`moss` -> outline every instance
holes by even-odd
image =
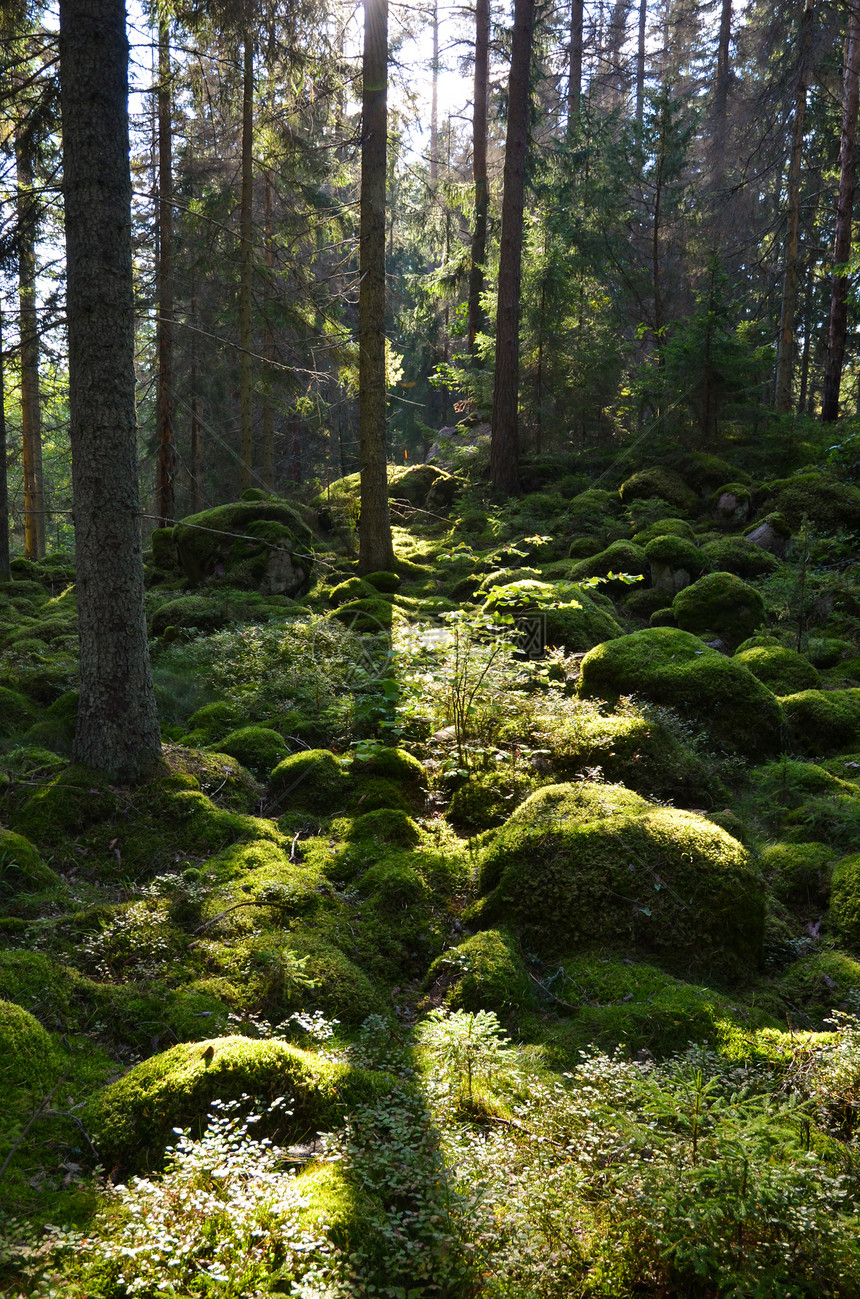
[[[791,746],[799,752],[813,756],[852,749],[860,745],[860,688],[832,691],[807,689],[784,696],[781,701]]]
[[[417,846],[421,839],[421,834],[417,825],[404,811],[391,808],[384,808],[367,812],[353,819],[346,836],[349,841],[359,843],[374,841],[388,845],[409,848]]]
[[[79,696],[77,691],[68,691],[48,707],[41,719],[28,729],[24,737],[26,743],[32,746],[49,749],[64,757],[71,757],[76,726]]]
[[[629,541],[617,540],[591,558],[583,560],[576,564],[572,571],[573,580],[578,581],[590,577],[606,577],[610,572],[644,576],[648,571],[648,563],[643,549]]]
[[[354,782],[348,801],[348,810],[360,813],[386,809],[395,809],[405,813],[416,810],[416,800],[410,797],[398,782],[381,777],[366,776],[362,779]],[[420,801],[423,806],[423,797]]]
[[[717,636],[733,645],[738,644],[749,637],[765,620],[764,600],[759,592],[732,574],[716,572],[704,576],[676,595],[672,608],[678,627],[703,637]]]
[[[24,695],[17,691],[0,686],[0,739],[23,733],[37,721],[38,711],[34,704]]]
[[[691,542],[695,542],[695,534],[690,524],[685,520],[678,518],[667,518],[654,521],[632,536],[633,544],[645,548],[652,540],[669,536],[675,536]]]
[[[58,875],[44,863],[38,851],[21,835],[0,826],[0,898],[7,899],[21,892],[33,892],[57,886],[60,882]]]
[[[617,496],[612,492],[597,488],[589,488],[573,497],[568,508],[567,519],[572,532],[599,532],[608,525],[619,512],[620,508]]]
[[[271,773],[268,788],[269,799],[280,809],[299,809],[331,814],[344,808],[349,794],[349,781],[345,763],[328,750],[314,749],[292,755],[279,764]]]
[[[445,952],[433,962],[425,982],[432,1004],[442,1003],[453,1010],[477,1011],[482,1009],[500,1012],[525,1009],[533,1005],[534,995],[526,967],[514,938],[504,931],[492,929],[477,934]]]
[[[259,779],[266,780],[273,769],[288,756],[288,750],[280,734],[272,729],[260,726],[247,726],[231,732],[212,747],[233,757]]]
[[[656,536],[645,545],[644,552],[653,572],[654,565],[685,570],[694,578],[710,571],[712,566],[705,552],[692,541],[683,536],[669,534]]]
[[[837,854],[826,844],[808,842],[778,842],[765,847],[761,854],[761,866],[770,889],[774,896],[782,902],[801,905],[822,905],[826,900],[829,892],[832,864]]]
[[[745,580],[751,580],[775,572],[779,566],[779,561],[776,556],[743,538],[735,537],[727,537],[706,542],[702,548],[714,570],[729,572]]]
[[[341,1024],[352,1027],[360,1025],[368,1015],[382,1011],[385,1006],[385,999],[362,970],[340,949],[305,932],[297,932],[294,939],[296,954],[307,959],[303,970],[313,982],[313,987],[307,990],[305,1000],[308,1005],[321,1009],[326,1016],[337,1018]]]
[[[398,807],[405,801],[406,810],[422,811],[425,801],[426,773],[421,763],[407,751],[399,747],[376,746],[367,754],[357,753],[352,765],[352,775],[357,784],[359,795],[369,793],[368,781],[386,780],[398,787],[398,797],[396,801],[379,805]],[[372,810],[365,797],[362,804],[362,810],[368,811]]]
[[[537,568],[530,568],[526,567],[516,568],[510,567],[494,570],[485,576],[481,584],[482,592],[486,594],[494,587],[505,586],[526,580],[539,581],[547,580],[546,569],[552,566],[546,565],[543,572]],[[567,576],[570,566],[566,565],[566,570],[563,576]]]
[[[801,1028],[825,1029],[834,1008],[853,1011],[860,988],[860,963],[841,952],[822,952],[808,955],[792,963],[781,976],[775,989],[792,1024]]]
[[[366,575],[364,581],[372,588],[381,593],[391,594],[397,591],[402,582],[401,576],[397,573],[381,570]]]
[[[159,527],[152,530],[149,541],[153,562],[158,568],[166,572],[180,572],[180,564],[178,552],[173,534],[173,527]]]
[[[65,840],[76,837],[98,823],[116,817],[118,812],[118,801],[106,779],[83,767],[70,766],[52,781],[35,792],[16,816],[14,822],[16,828],[42,849],[59,846]]]
[[[56,1051],[49,1035],[39,1022],[21,1006],[7,1001],[0,1001],[0,1092],[9,1100],[20,1087],[35,1093],[47,1092],[59,1076],[61,1065]]]
[[[745,523],[750,514],[752,495],[750,488],[744,484],[736,482],[726,482],[716,489],[711,495],[708,501],[708,509],[717,522],[729,527],[738,526]]]
[[[667,590],[655,586],[644,588],[640,586],[633,588],[623,601],[624,611],[631,617],[648,623],[653,613],[671,609],[671,604],[674,597],[674,590]]]
[[[834,867],[831,883],[829,921],[838,942],[856,952],[860,949],[860,853],[854,853],[841,859]]]
[[[669,469],[656,467],[635,473],[624,481],[619,490],[619,498],[626,505],[635,500],[643,500],[660,499],[688,513],[694,513],[698,506],[697,497],[686,484],[680,475]]]
[[[742,664],[777,695],[786,695],[814,688],[820,684],[819,674],[804,656],[790,649],[780,646],[758,646],[737,651],[733,660]]]
[[[154,637],[162,636],[169,627],[185,631],[193,630],[201,634],[209,634],[237,622],[264,621],[282,615],[283,611],[280,606],[269,604],[259,596],[226,588],[216,588],[206,594],[188,595],[161,605],[153,614],[150,623],[150,632]]]
[[[612,700],[622,695],[637,694],[655,703],[667,705],[693,719],[727,748],[752,758],[763,757],[780,749],[782,713],[777,698],[744,667],[708,648],[700,639],[684,631],[667,627],[654,627],[606,642],[592,650],[581,662],[581,694]]]
[[[720,978],[749,974],[761,961],[765,903],[744,847],[704,818],[674,809],[655,807],[621,786],[604,786],[585,792],[573,784],[547,787],[529,798],[496,835],[482,855],[480,873],[481,900],[474,917],[482,929],[502,922],[519,927],[528,946],[546,955],[601,945],[654,956],[673,971],[704,971]]]
[[[198,733],[205,738],[206,743],[214,743],[234,730],[240,719],[238,710],[235,705],[222,700],[218,700],[200,707],[189,719],[187,725],[190,732]]]
[[[217,749],[206,752],[180,745],[165,743],[163,747],[163,755],[166,766],[178,776],[189,776],[193,778],[190,787],[198,788],[214,802],[217,807],[232,812],[252,812],[257,809],[262,792],[261,787],[246,768],[233,756]]]
[[[288,1099],[271,1134],[282,1140],[336,1127],[347,1112],[362,1102],[370,1103],[388,1092],[393,1084],[387,1076],[340,1064],[278,1040],[255,1041],[235,1036],[200,1043],[179,1045],[140,1064],[89,1101],[82,1116],[86,1128],[90,1132],[105,1166],[129,1169],[158,1163],[175,1127],[202,1127],[211,1101],[253,1096],[264,1103],[282,1095]]]
[[[841,660],[854,653],[854,648],[851,642],[833,637],[817,636],[810,636],[805,644],[806,655],[813,666],[819,669],[826,669],[835,667]]]
[[[486,612],[511,612],[519,626],[529,635],[533,634],[535,618],[541,618],[546,645],[565,647],[570,652],[580,652],[620,633],[620,624],[593,596],[580,588],[567,586],[556,588],[549,583],[524,580],[491,589],[484,606]]]
[[[772,481],[764,485],[764,491],[768,494],[769,508],[782,515],[791,531],[800,529],[806,518],[816,531],[836,531],[855,528],[860,512],[860,489],[854,486],[816,471],[803,473],[790,478]]]
[[[362,578],[354,576],[339,583],[330,590],[328,597],[329,603],[333,606],[339,606],[360,599],[372,598],[378,592]]]
[[[378,594],[376,597],[347,602],[339,607],[331,616],[339,620],[353,631],[362,634],[390,634],[393,618],[393,609],[391,603]]]
[[[276,498],[262,501],[246,501],[216,507],[182,520],[173,530],[182,568],[187,578],[196,585],[207,578],[223,576],[237,585],[258,587],[263,590],[293,595],[300,591],[309,579],[313,563],[309,548],[312,540],[310,531],[290,505]]]
[[[678,471],[694,490],[706,497],[722,483],[735,482],[749,486],[751,479],[747,473],[730,465],[726,460],[706,452],[697,451],[686,454],[677,461]]]

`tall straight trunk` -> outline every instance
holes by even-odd
[[[22,447],[25,514],[25,552],[28,559],[39,560],[45,554],[45,533],[40,382],[39,377],[39,341],[36,288],[36,209],[33,178],[32,137],[26,123],[15,135],[17,178],[16,203],[19,235],[18,261]]]
[[[360,481],[359,573],[392,569],[395,564],[388,503],[386,428],[385,326],[385,271],[388,41],[388,0],[364,0],[364,29],[359,259],[360,280],[358,333],[359,349],[359,457]]]
[[[162,18],[158,28],[158,180],[159,196],[158,219],[158,292],[157,353],[158,366],[157,411],[158,454],[156,511],[160,526],[170,526],[175,520],[175,449],[173,419],[173,317],[174,305],[173,258],[172,108],[171,101],[169,23]]]
[[[190,270],[189,313],[192,327],[190,334],[190,387],[191,391],[190,412],[190,461],[191,493],[190,506],[192,514],[202,511],[204,505],[203,484],[203,430],[199,389],[197,336],[196,275],[193,261]]]
[[[251,488],[253,475],[252,344],[251,307],[252,303],[253,231],[253,172],[254,44],[253,33],[248,20],[244,36],[241,164],[240,251],[240,293],[239,316],[240,350],[240,491]]]
[[[481,299],[484,287],[484,269],[486,254],[487,226],[489,199],[487,167],[488,103],[490,15],[490,0],[476,0],[475,55],[472,148],[473,152],[474,216],[474,230],[472,235],[468,306],[468,346],[471,353],[475,352],[476,338],[484,323]]]
[[[833,259],[836,268],[832,284],[821,417],[823,422],[833,422],[839,415],[839,398],[846,342],[848,278],[837,270],[848,262],[850,256],[855,186],[855,152],[858,110],[860,102],[860,10],[855,6],[849,12],[849,23],[843,82],[843,112],[840,154],[840,178]]]
[[[431,101],[430,149],[429,169],[430,181],[435,182],[438,177],[438,92],[439,70],[439,33],[438,0],[434,0],[432,14],[432,63],[431,74],[432,78]]]
[[[5,355],[3,349],[3,330],[2,299],[0,299],[0,583],[10,580],[10,557],[7,458],[7,442],[5,412]]]
[[[812,31],[813,0],[805,0],[801,24],[800,53],[795,101],[788,183],[787,222],[776,381],[776,411],[787,414],[791,410],[795,347],[794,326],[797,305],[801,195],[801,173],[807,93],[808,63]]]
[[[275,339],[270,317],[271,305],[271,286],[274,263],[274,235],[273,202],[274,188],[270,169],[266,169],[264,179],[264,254],[266,273],[264,301],[263,354],[265,363],[273,362],[275,353]],[[271,394],[271,366],[267,364],[263,384],[263,396],[261,417],[262,433],[262,469],[263,485],[267,491],[273,492],[275,487],[275,458],[274,415]]]
[[[126,18],[123,0],[60,0],[60,59],[69,360],[69,388],[80,661],[80,693],[73,761],[105,772],[114,780],[134,781],[157,763],[162,748],[150,670],[144,604],[140,498],[138,489],[134,354],[134,307],[132,278]]]
[[[717,63],[712,118],[712,145],[715,188],[721,190],[725,183],[726,141],[728,102],[730,76],[730,52],[733,16],[733,7],[732,0],[722,0],[720,25],[718,36]]]
[[[518,484],[519,433],[518,426],[520,294],[521,288],[525,167],[528,139],[529,79],[536,0],[515,0],[514,23],[508,97],[508,108],[501,229],[495,364],[490,459],[491,480],[496,491],[513,492]]]
[[[644,108],[646,57],[647,12],[647,0],[639,0],[638,33],[636,70],[636,120],[641,130],[644,119]]]
[[[584,0],[571,0],[570,13],[570,35],[567,116],[567,134],[569,139],[573,134],[580,115],[582,85],[584,5]]]

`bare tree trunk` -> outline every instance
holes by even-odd
[[[641,130],[644,119],[645,75],[646,65],[647,2],[647,0],[639,0],[638,34],[636,76],[636,120]]]
[[[28,559],[40,560],[45,554],[45,526],[42,460],[42,441],[39,366],[39,339],[36,291],[36,207],[33,184],[32,140],[29,127],[26,122],[15,134],[17,177],[16,205],[19,236],[18,262],[22,448],[25,512],[25,552]]]
[[[488,101],[490,13],[490,0],[476,0],[475,60],[474,75],[473,132],[473,170],[475,221],[472,239],[468,310],[468,346],[471,353],[475,353],[475,340],[483,325],[481,298],[484,287],[484,267],[486,255],[487,224],[489,200],[487,169]]]
[[[432,14],[432,65],[431,69],[432,79],[431,102],[430,145],[429,174],[431,183],[436,182],[438,175],[438,92],[439,70],[439,35],[438,0],[434,0]]]
[[[240,491],[246,491],[252,484],[254,453],[252,415],[252,326],[251,322],[253,247],[253,177],[254,39],[248,18],[244,36],[243,66],[242,145],[241,149],[240,274],[239,330],[240,334]]]
[[[10,580],[10,557],[7,458],[7,442],[5,412],[5,355],[3,349],[3,330],[2,299],[0,299],[0,583]]]
[[[515,0],[514,24],[509,85],[499,270],[496,345],[490,462],[491,480],[496,491],[513,492],[518,486],[519,433],[518,429],[520,300],[522,261],[525,166],[528,141],[528,113],[530,70],[535,8],[534,0]]]
[[[360,273],[359,314],[359,449],[360,485],[359,572],[364,573],[392,569],[395,563],[389,515],[387,473],[385,341],[385,225],[386,193],[388,38],[388,0],[364,0],[364,27],[359,269]]]
[[[265,363],[274,362],[275,340],[270,317],[271,305],[271,284],[274,265],[273,187],[271,171],[266,169],[264,177],[264,253],[266,272],[263,354]],[[271,395],[271,367],[267,363],[263,383],[263,400],[261,417],[262,427],[262,467],[263,485],[267,491],[273,492],[275,488],[274,416]]]
[[[728,96],[730,77],[730,53],[733,13],[732,0],[722,0],[720,25],[718,37],[717,64],[712,117],[712,151],[715,189],[722,190],[725,184],[726,138],[727,124]]]
[[[795,346],[794,327],[797,303],[801,194],[801,173],[807,92],[808,63],[812,31],[813,0],[805,0],[801,25],[801,42],[789,168],[785,257],[776,378],[776,411],[786,414],[791,410]]]
[[[582,81],[583,47],[584,0],[571,0],[570,17],[570,38],[567,119],[567,129],[568,139],[572,136],[579,117],[581,103]]]
[[[159,179],[158,237],[158,298],[157,353],[158,363],[157,408],[158,455],[156,512],[159,517],[159,526],[165,527],[174,523],[175,507],[175,448],[173,422],[173,322],[174,300],[173,277],[173,207],[171,87],[169,25],[163,18],[158,27],[159,80],[157,100],[158,106],[158,149]]]
[[[822,422],[831,422],[837,419],[839,412],[839,399],[846,341],[848,276],[838,273],[838,268],[845,265],[850,258],[855,186],[855,152],[858,110],[860,102],[860,10],[855,6],[849,12],[849,23],[843,82],[843,113],[840,154],[840,178],[833,259],[836,269],[833,275],[821,416]]]
[[[80,657],[80,697],[73,755],[76,762],[103,771],[113,779],[133,781],[156,765],[162,748],[150,671],[145,616],[136,430],[127,71],[128,48],[123,0],[60,0],[60,52],[68,321],[70,414]]]

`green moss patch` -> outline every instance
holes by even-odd
[[[34,1093],[47,1092],[60,1074],[61,1064],[49,1034],[29,1012],[19,1005],[6,1001],[0,1001],[0,1091],[9,1099],[19,1087]]]
[[[430,1005],[444,1005],[453,1010],[494,1010],[501,1013],[530,1008],[535,999],[529,975],[515,939],[504,931],[489,929],[472,936],[458,946],[447,950],[433,962],[425,982]]]
[[[817,472],[804,473],[765,484],[764,489],[768,494],[769,509],[782,515],[792,531],[799,530],[807,518],[816,531],[837,531],[845,528],[854,529],[860,516],[860,488]]]
[[[727,537],[706,542],[702,548],[714,570],[728,572],[748,581],[768,575],[778,569],[779,561],[774,555],[744,538],[734,537]]]
[[[570,652],[581,652],[618,634],[621,628],[617,620],[594,596],[581,588],[567,584],[557,587],[552,584],[527,579],[492,588],[484,605],[485,612],[512,614],[517,625],[527,632],[533,630],[535,619],[540,619],[546,645],[564,647]]]
[[[480,889],[484,896],[473,917],[483,929],[502,922],[522,929],[525,943],[546,954],[596,946],[619,947],[633,955],[652,954],[673,971],[696,970],[726,977],[752,972],[761,960],[764,908],[760,886],[742,845],[699,815],[652,805],[620,786],[601,786],[587,793],[572,784],[547,787],[529,798],[497,833],[481,857]]]
[[[278,810],[307,810],[329,815],[345,808],[350,790],[347,764],[328,750],[314,749],[291,755],[276,766],[269,779],[268,796]]]
[[[770,646],[757,646],[737,651],[733,660],[742,664],[777,695],[787,695],[815,688],[820,684],[819,674],[804,656],[783,646],[774,645]]]
[[[841,859],[834,868],[831,886],[829,920],[837,940],[856,953],[860,952],[860,853],[855,853]]]
[[[624,481],[619,490],[619,497],[626,506],[636,500],[661,500],[687,513],[694,513],[698,507],[698,500],[694,492],[689,488],[680,475],[670,469],[657,467],[638,471]]]
[[[620,573],[637,576],[645,576],[650,569],[644,550],[630,541],[619,540],[612,543],[593,557],[582,560],[574,566],[572,575],[575,582],[590,577],[606,578],[610,573]]]
[[[838,854],[826,844],[811,842],[780,842],[766,846],[762,851],[760,863],[772,894],[783,902],[801,905],[820,905],[826,902],[828,896],[833,863]]]
[[[249,726],[232,731],[213,746],[218,752],[229,754],[261,781],[267,779],[272,769],[289,756],[285,742],[279,733],[269,728],[258,726]]]
[[[717,572],[708,574],[678,593],[672,605],[672,609],[677,625],[684,630],[703,637],[718,637],[735,646],[752,635],[765,619],[764,601],[760,593],[733,574]]]
[[[57,886],[60,882],[57,874],[45,864],[37,850],[21,835],[0,826],[0,898],[7,900],[20,892],[34,892]]]
[[[785,696],[780,700],[784,714],[787,732],[791,745],[796,751],[814,756],[853,749],[860,745],[860,687],[833,691],[807,689]]]
[[[260,501],[245,501],[216,507],[184,519],[173,528],[173,535],[183,572],[194,586],[207,579],[222,577],[235,586],[256,587],[265,593],[295,595],[305,587],[312,571],[311,532],[290,505],[274,498]]]

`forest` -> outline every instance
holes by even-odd
[[[582,0],[408,6],[389,0],[185,0],[125,7],[125,0],[0,0],[0,1293],[12,1299],[675,1299],[860,1299],[860,371],[856,170],[860,108],[860,8],[850,0]]]

